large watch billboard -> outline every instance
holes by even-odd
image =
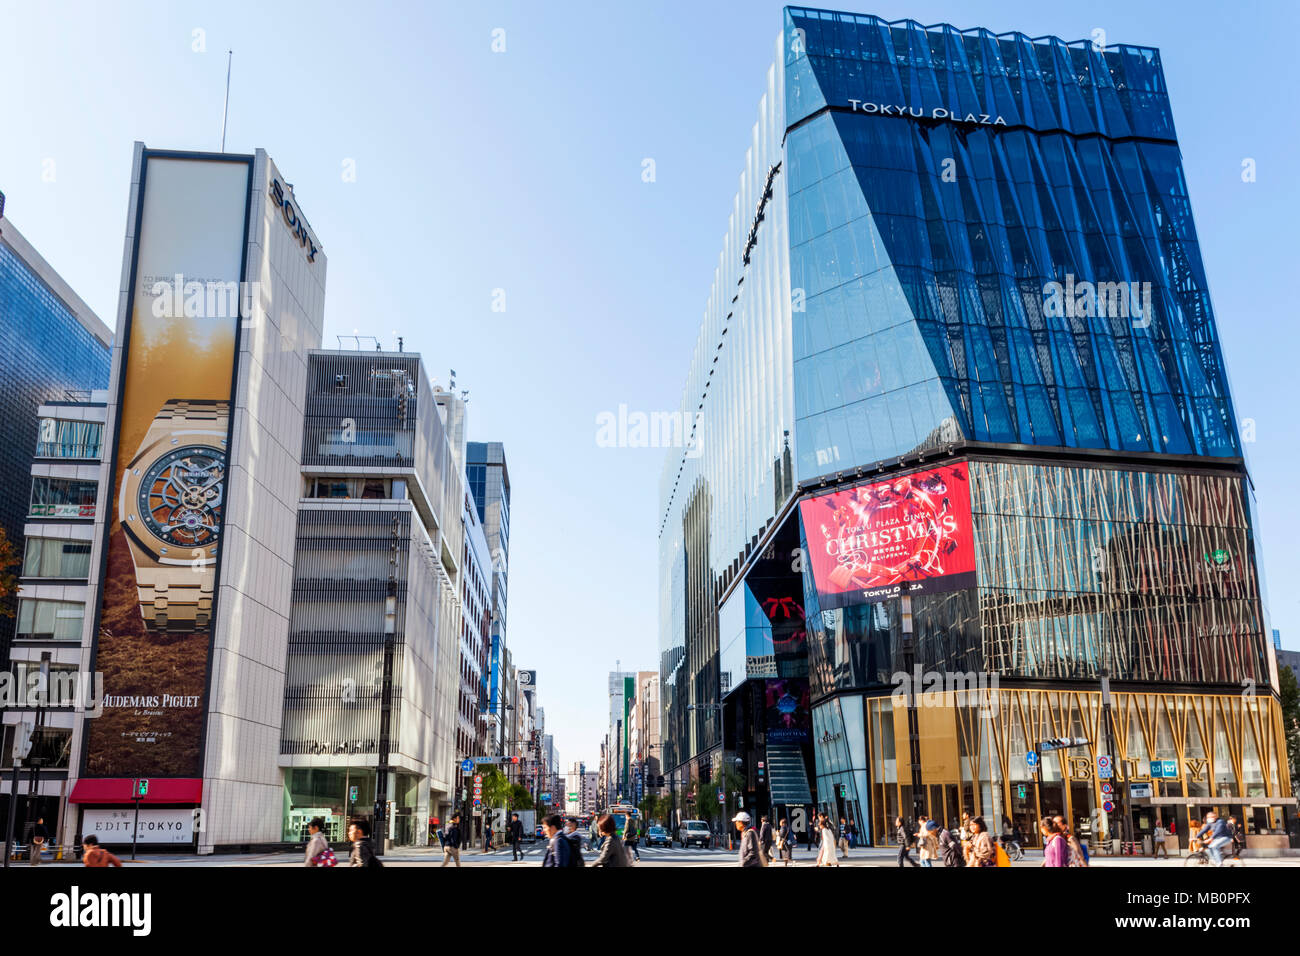
[[[201,776],[204,720],[224,503],[239,311],[227,308],[225,290],[241,288],[253,157],[145,152],[142,156],[125,324],[119,335],[118,399],[111,489],[107,495],[106,548],[95,639],[95,669],[104,676],[103,715],[88,722],[85,776]]]
[[[975,563],[967,463],[960,462],[814,497],[800,502],[800,514],[808,550],[807,559],[822,609],[860,604],[906,594],[957,590],[975,585]]]

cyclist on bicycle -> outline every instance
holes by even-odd
[[[1215,866],[1223,866],[1222,849],[1232,842],[1232,837],[1228,829],[1226,822],[1220,819],[1215,811],[1210,811],[1207,815],[1205,824],[1195,836],[1199,839],[1208,836],[1204,844],[1209,857]]]

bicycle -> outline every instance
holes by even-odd
[[[999,841],[1011,862],[1018,862],[1024,858],[1024,852],[1020,843],[1012,838],[1003,836]]]
[[[1242,848],[1238,843],[1232,843],[1228,851],[1221,854],[1224,866],[1240,867],[1245,865],[1245,860],[1240,856]],[[1184,866],[1210,865],[1212,862],[1205,846],[1201,846],[1191,852],[1184,859]]]

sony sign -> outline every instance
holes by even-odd
[[[292,193],[286,196],[282,183],[277,178],[271,178],[269,194],[274,205],[280,209],[285,223],[302,248],[308,250],[307,260],[314,263],[314,257],[318,250],[308,229],[305,218],[299,209],[295,207],[291,199]]]
[[[963,116],[959,112],[941,108],[935,108],[929,111],[919,108],[895,104],[883,104],[854,99],[849,99],[851,110],[883,115],[922,118],[927,116],[932,119],[940,119],[955,122],[985,125],[1009,125],[1001,115],[995,117],[988,114],[978,114],[968,113]]]

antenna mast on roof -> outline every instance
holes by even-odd
[[[231,63],[233,56],[233,51],[228,49],[228,65],[226,83],[225,100],[223,104],[223,121],[221,143],[221,152],[225,153],[225,147],[227,123],[231,70]]]

